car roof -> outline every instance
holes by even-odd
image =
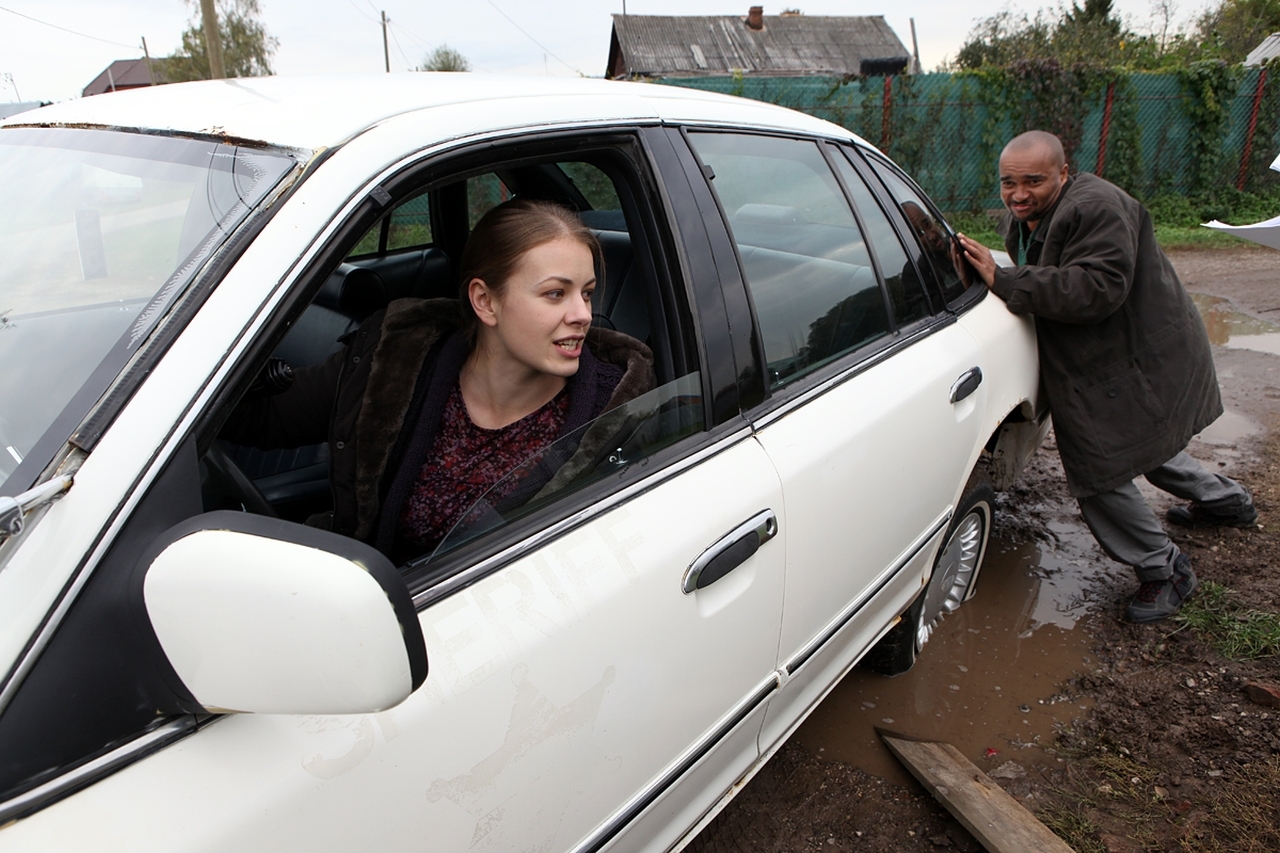
[[[401,73],[296,77],[237,78],[146,87],[76,99],[16,115],[0,123],[0,127],[23,126],[77,126],[172,132],[182,135],[211,135],[313,151],[338,145],[377,124],[398,115],[431,108],[471,104],[483,111],[486,103],[514,99],[554,99],[558,118],[573,113],[575,99],[582,102],[581,120],[599,120],[600,98],[608,98],[614,108],[608,118],[658,121],[710,121],[855,138],[848,130],[805,114],[759,102],[674,86],[589,79],[468,73]],[[493,104],[495,125],[503,124],[501,107]]]

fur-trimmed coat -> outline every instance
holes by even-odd
[[[1056,438],[1071,493],[1079,498],[1110,491],[1166,462],[1184,449],[1192,437],[1215,420],[1223,410],[1206,329],[1191,299],[1155,239],[1148,209],[1117,187],[1089,173],[1072,176],[1055,205],[1033,232],[1025,266],[997,269],[992,290],[1016,314],[1033,314],[1037,327],[1042,382],[1050,404]],[[1006,248],[1015,259],[1018,251],[1018,225],[1005,217]]]
[[[238,407],[221,435],[232,441],[266,449],[328,442],[334,509],[308,522],[374,544],[389,554],[394,547],[396,519],[431,446],[446,400],[470,351],[464,334],[459,331],[458,303],[451,299],[401,299],[369,317],[345,342],[345,348],[317,366],[296,371],[293,385],[278,395],[247,397]],[[602,415],[656,387],[652,353],[642,342],[613,330],[590,328],[577,373],[568,380],[569,408],[560,438],[600,418],[584,431],[568,459],[533,484],[544,492],[590,468],[624,425]],[[519,492],[527,498],[532,490],[524,486]]]

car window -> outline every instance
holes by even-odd
[[[843,156],[833,158],[841,177],[853,199],[880,267],[892,305],[895,323],[900,327],[925,317],[929,311],[924,285],[920,280],[915,266],[910,260],[897,233],[884,212],[865,183]]]
[[[736,243],[760,328],[771,388],[784,385],[867,343],[891,332],[885,303],[864,238],[845,197],[816,143],[809,141],[740,134],[690,133],[695,150],[714,175],[712,181]]]
[[[550,155],[544,159],[525,158],[465,177],[432,174],[423,186],[394,204],[390,221],[421,228],[425,240],[432,213],[446,222],[439,230],[465,233],[475,217],[509,197],[533,197],[576,208],[593,201],[615,207],[583,211],[583,217],[600,244],[602,264],[592,304],[594,333],[618,362],[619,354],[644,349],[617,342],[616,332],[640,342],[652,353],[654,377],[664,390],[653,396],[663,413],[680,402],[683,414],[697,417],[696,428],[703,426],[699,365],[683,362],[684,343],[671,340],[692,324],[680,318],[674,330],[667,319],[685,316],[668,295],[675,290],[659,278],[672,264],[655,262],[656,228],[644,226],[652,215],[641,212],[637,190],[621,191],[620,182],[630,183],[627,170],[609,166],[610,158],[602,153],[596,163]],[[399,298],[457,298],[456,267],[439,247],[352,258],[349,252],[275,347],[274,358],[289,365],[301,384],[333,367],[330,362],[367,319]],[[311,428],[302,447],[283,442],[294,437],[273,434],[267,439],[237,427],[223,433],[226,455],[283,518],[298,522],[332,507],[329,459],[342,449],[323,442],[326,430],[322,425]],[[516,501],[504,493],[499,517],[506,524],[571,494],[639,458],[645,458],[686,433],[670,430],[671,417],[655,415],[653,421],[637,432],[613,462],[579,456],[574,465],[592,464],[576,472],[569,489],[558,479],[554,487],[539,491],[537,501]],[[247,506],[231,475],[207,483],[203,499],[206,509]],[[564,447],[577,448],[579,440],[597,440],[603,427],[590,425],[528,465],[542,466]],[[273,395],[288,389],[289,384],[272,385],[272,363],[263,367],[251,393]],[[420,546],[397,541],[396,559],[422,561]],[[476,528],[464,535],[460,531],[441,554],[477,537]],[[423,211],[420,226],[412,219],[415,210]],[[520,476],[512,473],[508,487]]]
[[[431,559],[442,556],[481,535],[521,517],[641,461],[683,437],[700,431],[704,419],[700,374],[695,372],[663,385],[608,412],[557,440],[511,470],[471,506],[432,552]]]
[[[383,253],[412,248],[425,248],[434,245],[430,208],[430,197],[426,192],[397,204],[391,213],[371,226],[348,254],[348,258],[355,259]]]
[[[621,211],[621,203],[612,180],[594,164],[572,161],[560,164],[561,169],[587,201],[593,211]]]
[[[425,247],[433,244],[430,210],[430,197],[424,193],[398,205],[390,215],[387,240],[387,252],[407,248]]]
[[[512,191],[498,175],[490,173],[469,178],[466,183],[468,225],[469,232],[487,211],[512,197]]]
[[[878,156],[868,154],[867,160],[899,206],[924,250],[924,275],[932,275],[948,304],[963,295],[967,288],[959,267],[952,256],[952,249],[954,234],[945,220],[925,197],[893,166]]]

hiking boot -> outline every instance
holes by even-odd
[[[1143,582],[1125,610],[1125,619],[1132,623],[1148,623],[1162,620],[1178,612],[1184,601],[1195,593],[1199,585],[1186,554],[1179,554],[1174,563],[1172,577],[1164,580]]]
[[[1173,506],[1166,513],[1167,520],[1182,527],[1195,528],[1217,526],[1228,526],[1240,528],[1250,528],[1255,526],[1257,519],[1257,511],[1251,499],[1247,504],[1239,508],[1225,511],[1212,511],[1196,501],[1184,506]]]

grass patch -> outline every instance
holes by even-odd
[[[1155,237],[1163,250],[1178,249],[1257,249],[1257,245],[1250,241],[1192,223],[1188,224],[1155,224]],[[958,212],[947,215],[947,219],[954,229],[993,249],[1005,250],[1003,238],[995,231],[999,220],[983,213]]]
[[[1202,818],[1191,827],[1182,842],[1182,849],[1188,851],[1220,851],[1232,853],[1263,853],[1280,849],[1280,830],[1276,822],[1277,804],[1276,790],[1280,790],[1280,761],[1274,757],[1267,762],[1248,766],[1233,774],[1226,784],[1216,787],[1207,804]]]
[[[1067,807],[1051,806],[1036,813],[1036,817],[1051,831],[1065,842],[1077,853],[1108,853],[1106,845],[1099,839],[1100,829],[1081,808],[1072,809]]]
[[[1198,595],[1189,600],[1176,617],[1177,622],[1194,630],[1224,656],[1234,660],[1252,660],[1280,655],[1280,614],[1248,608],[1238,602],[1226,587],[1211,581],[1204,581]]]
[[[1227,249],[1256,248],[1257,244],[1232,235],[1197,225],[1191,226],[1167,225],[1155,225],[1155,236],[1162,249]]]
[[[960,212],[947,215],[947,219],[954,229],[992,249],[1003,251],[1005,247],[1003,238],[997,233],[996,228],[999,220],[983,213]]]

